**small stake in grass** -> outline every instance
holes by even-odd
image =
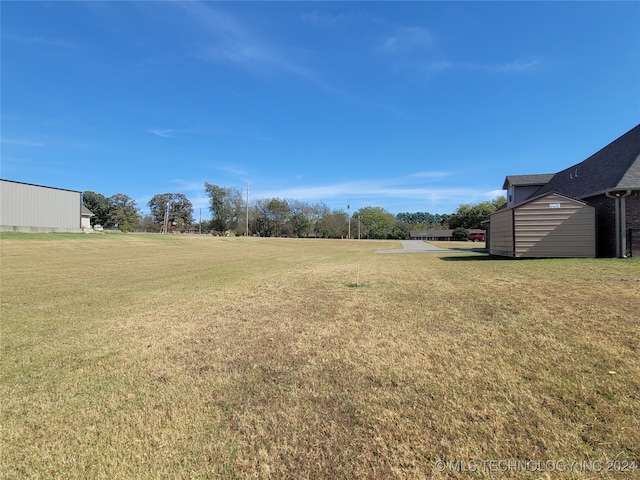
[[[357,274],[355,283],[350,283],[346,285],[349,287],[351,287],[356,288],[360,286],[359,281],[360,270],[360,266],[358,264],[357,270]]]

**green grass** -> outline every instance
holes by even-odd
[[[640,263],[636,260],[499,260],[467,251],[434,254],[380,255],[375,250],[399,246],[394,242],[234,238],[146,235],[1,235],[2,379],[2,478],[446,478],[494,478],[485,471],[463,473],[437,470],[437,460],[597,460],[640,461]],[[639,473],[631,472],[501,473],[506,478],[630,478]]]

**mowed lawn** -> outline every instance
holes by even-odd
[[[636,260],[591,259],[499,260],[469,251],[397,255],[375,254],[376,249],[400,248],[400,242],[102,234],[90,235],[1,235],[1,479],[43,478],[166,479],[222,478],[638,478],[632,462],[640,462],[640,262]],[[498,461],[601,461],[613,471],[515,471],[479,462]],[[475,471],[456,472],[456,461],[467,467],[478,461]]]

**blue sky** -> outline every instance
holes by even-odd
[[[507,174],[553,173],[581,161],[640,123],[640,2],[83,2],[1,2],[1,175],[4,179],[110,195],[125,192],[143,208],[154,193],[184,193],[205,219],[209,216],[203,182],[244,189],[250,181],[251,198],[277,197],[324,203],[334,209],[380,206],[392,213],[422,211],[451,214],[459,205],[495,198]]]

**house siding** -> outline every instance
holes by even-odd
[[[515,246],[515,256],[531,258],[550,257],[594,257],[596,253],[596,245],[594,232],[595,226],[595,209],[583,203],[559,195],[551,194],[524,204],[514,210]]]
[[[82,216],[81,219],[81,227],[83,230],[92,228],[91,227],[90,222],[90,217],[88,216]]]
[[[489,250],[490,254],[494,255],[512,257],[514,256],[513,217],[513,209],[507,209],[495,213],[491,215],[490,226],[491,236],[489,246]]]
[[[515,205],[524,201],[537,191],[540,187],[540,185],[533,185],[529,186],[522,186],[512,187],[512,193],[509,197],[507,205],[511,206]]]
[[[491,233],[490,254],[520,258],[577,257],[594,257],[596,253],[595,228],[595,209],[585,203],[557,194],[548,194],[491,215]]]
[[[555,194],[550,194],[524,204],[514,210],[515,246],[515,256],[531,258],[550,257],[595,257],[596,253],[595,228],[595,209],[583,203]]]

